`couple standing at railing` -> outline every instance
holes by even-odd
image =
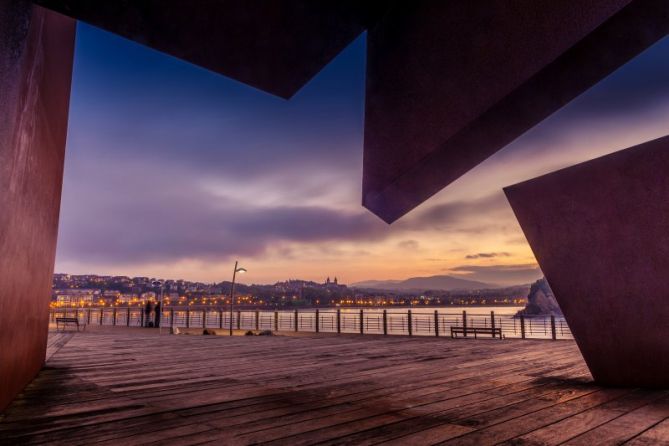
[[[146,303],[144,310],[145,315],[144,326],[147,327],[160,327],[161,311],[161,304],[159,301],[155,302],[148,300]]]

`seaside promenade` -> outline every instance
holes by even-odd
[[[206,444],[229,445],[258,444],[291,445],[323,444],[482,445],[501,443],[531,445],[556,444],[669,444],[669,392],[624,388],[604,388],[594,385],[574,341],[457,339],[424,337],[300,333],[275,336],[204,336],[159,334],[155,328],[90,326],[85,332],[50,333],[47,365],[0,419],[0,444],[132,445],[137,444],[186,445]]]

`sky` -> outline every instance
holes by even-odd
[[[209,282],[229,280],[235,259],[249,271],[240,281],[261,284],[293,278],[320,281],[337,276],[342,284],[371,279],[395,279],[446,274],[501,285],[530,283],[542,274],[503,193],[504,186],[669,134],[669,39],[665,38],[391,226],[361,207],[365,53],[365,35],[361,36],[288,101],[276,97],[85,24],[78,24],[56,267],[57,272],[178,278]]]

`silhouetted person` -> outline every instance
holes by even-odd
[[[150,327],[154,325],[151,321],[151,313],[153,310],[153,304],[152,302],[147,300],[144,311],[145,311],[145,327]]]
[[[162,302],[158,301],[155,306],[155,314],[154,321],[155,319],[154,326],[156,327],[160,327],[161,313],[161,303]]]

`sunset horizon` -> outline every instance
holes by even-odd
[[[391,226],[360,206],[362,160],[365,51],[364,34],[329,64],[288,103],[245,85],[80,22],[76,43],[69,130],[56,263],[56,272],[166,277],[212,282],[225,280],[236,258],[248,265],[250,273],[242,280],[254,283],[271,283],[293,277],[317,281],[334,274],[347,283],[369,280],[395,280],[418,276],[451,275],[510,284],[520,276],[526,284],[542,275],[501,188],[506,186],[661,136],[669,118],[669,87],[661,80],[669,76],[668,39],[659,42]],[[508,281],[503,278],[507,270],[517,271]]]

